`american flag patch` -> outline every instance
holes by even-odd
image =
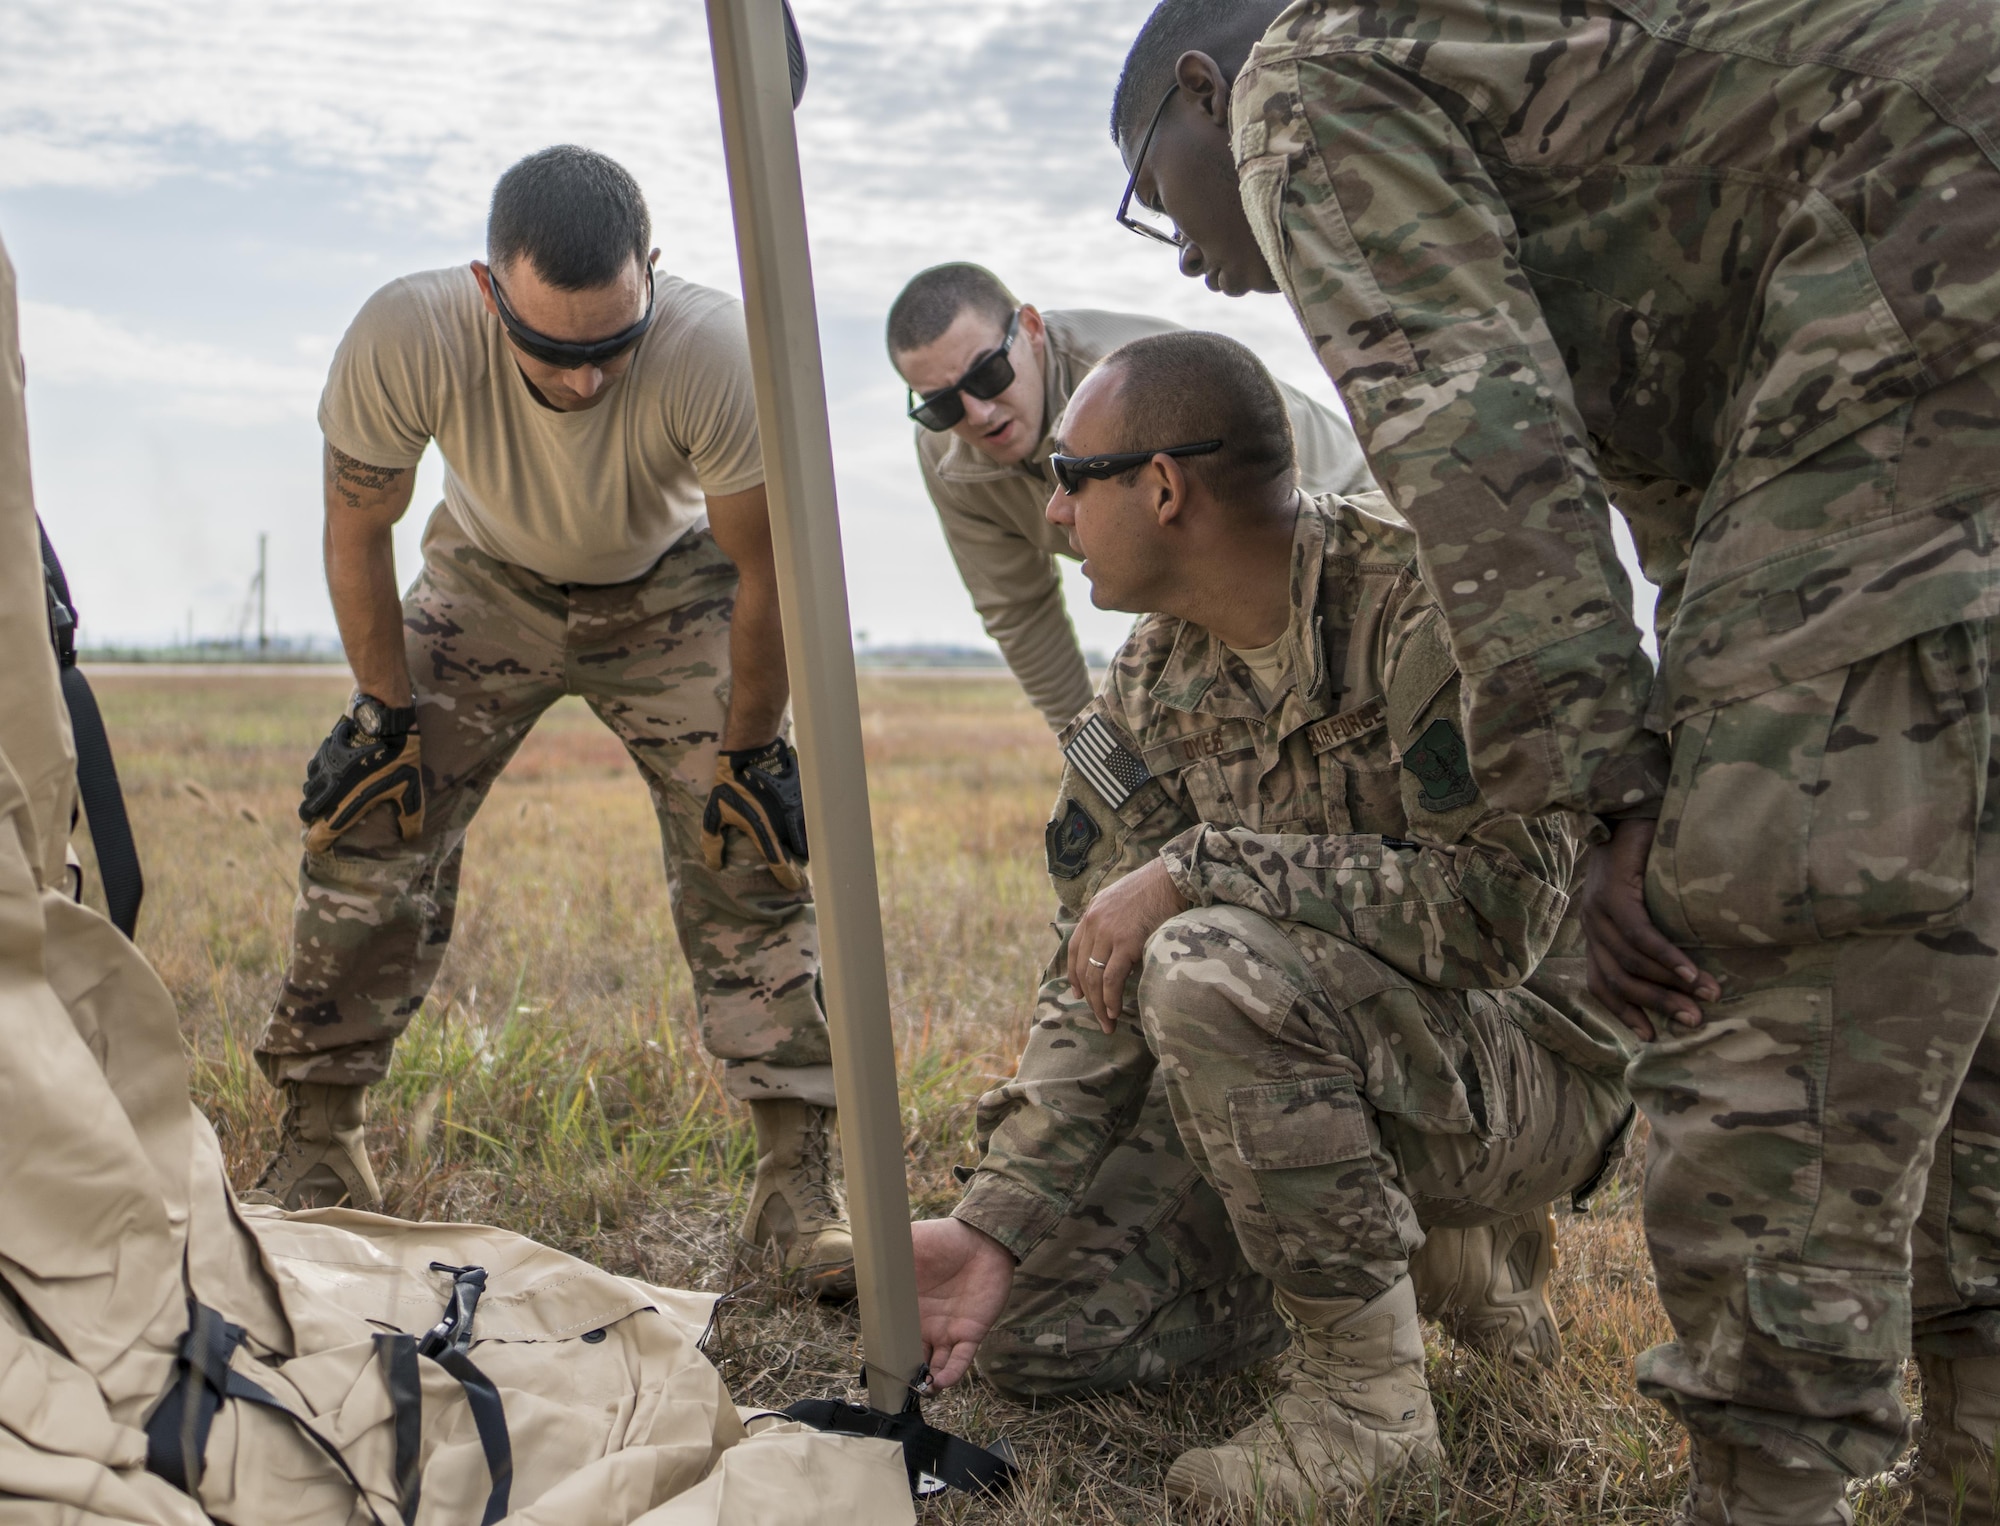
[[[1092,714],[1078,729],[1063,749],[1066,759],[1114,810],[1153,778],[1144,763],[1125,747],[1101,715]]]

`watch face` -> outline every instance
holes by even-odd
[[[355,702],[352,709],[352,716],[358,730],[372,738],[381,738],[385,718],[384,709],[380,702],[369,696],[360,696]]]

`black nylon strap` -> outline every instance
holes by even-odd
[[[142,871],[132,836],[108,739],[94,696],[75,659],[77,619],[67,581],[45,529],[38,522],[51,636],[58,660],[61,689],[70,715],[76,755],[79,793],[88,819],[111,920],[129,938],[133,936],[144,889]]]
[[[429,1269],[451,1275],[454,1285],[439,1323],[416,1343],[416,1352],[433,1360],[462,1384],[489,1471],[491,1486],[481,1526],[491,1526],[507,1514],[513,1467],[510,1436],[498,1388],[469,1360],[473,1322],[488,1276],[483,1266],[457,1267],[434,1261]]]
[[[489,1471],[491,1486],[480,1526],[493,1526],[508,1513],[513,1465],[511,1442],[502,1402],[494,1384],[459,1349],[448,1347],[431,1358],[459,1381],[465,1393]]]
[[[1011,1458],[975,1445],[925,1423],[913,1394],[905,1411],[894,1415],[832,1399],[804,1400],[787,1407],[782,1413],[822,1431],[890,1440],[902,1445],[913,1496],[918,1493],[920,1476],[927,1474],[952,1488],[971,1493],[1004,1493],[1011,1488],[1019,1472]]]
[[[414,1526],[421,1494],[421,1452],[422,1398],[416,1338],[403,1333],[377,1334],[373,1337],[392,1407],[395,1481],[403,1526]]]
[[[304,1419],[256,1383],[229,1368],[231,1357],[246,1335],[242,1327],[229,1323],[216,1311],[189,1298],[190,1326],[176,1359],[177,1371],[160,1403],[146,1423],[147,1469],[192,1497],[198,1494],[206,1447],[216,1413],[225,1398],[256,1404],[286,1417],[327,1456],[354,1489],[373,1526],[385,1526],[354,1471],[340,1451]]]

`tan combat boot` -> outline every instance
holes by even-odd
[[[1308,1512],[1361,1499],[1372,1487],[1402,1470],[1435,1466],[1443,1457],[1425,1370],[1414,1288],[1407,1277],[1375,1299],[1316,1300],[1278,1291],[1274,1303],[1294,1336],[1279,1368],[1288,1385],[1265,1416],[1221,1446],[1190,1451],[1175,1461],[1166,1476],[1166,1491],[1173,1498],[1231,1510],[1264,1506]]]
[[[1995,1438],[2000,1432],[2000,1358],[1947,1359],[1920,1355],[1917,1359],[1924,1393],[1916,1449],[1894,1475],[1904,1498],[1904,1526],[1988,1526],[1996,1520],[2000,1487],[1996,1487]]]
[[[756,1177],[740,1237],[751,1246],[778,1251],[784,1275],[824,1298],[850,1298],[855,1292],[852,1242],[834,1160],[836,1110],[792,1099],[773,1099],[749,1102],[758,1145]]]
[[[1409,1268],[1421,1313],[1472,1348],[1523,1367],[1554,1366],[1561,1357],[1561,1336],[1547,1290],[1555,1265],[1555,1224],[1552,1209],[1542,1208],[1487,1227],[1431,1230]]]
[[[344,1206],[375,1212],[381,1209],[381,1193],[367,1154],[364,1132],[366,1086],[284,1082],[287,1100],[278,1149],[265,1166],[253,1189],[240,1195],[244,1203],[279,1207],[289,1210]]]
[[[1841,1474],[1786,1468],[1769,1460],[1755,1448],[1737,1447],[1701,1438],[1691,1439],[1691,1478],[1675,1526],[1852,1526],[1853,1513],[1845,1497],[1846,1479]]]

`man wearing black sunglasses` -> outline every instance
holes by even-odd
[[[951,1384],[977,1355],[990,1382],[1026,1395],[1087,1392],[1229,1371],[1292,1341],[1275,1417],[1173,1464],[1169,1492],[1211,1506],[1297,1510],[1362,1503],[1373,1486],[1441,1455],[1418,1325],[1419,1307],[1486,1352],[1529,1363],[1555,1360],[1560,1343],[1548,1296],[1552,1197],[1586,1196],[1613,1159],[1629,1116],[1623,1030],[1581,1001],[1580,933],[1567,908],[1593,824],[1568,810],[1523,817],[1493,808],[1472,781],[1458,720],[1461,683],[1409,529],[1381,515],[1382,499],[1308,498],[1296,486],[1284,405],[1251,352],[1223,336],[1177,331],[1121,347],[1084,379],[1063,415],[1047,515],[1074,543],[1097,605],[1141,614],[1095,700],[1060,734],[1067,765],[1045,842],[1060,932],[1015,1076],[980,1100],[981,1159],[952,1218],[915,1225],[921,1318],[934,1379]]]
[[[1177,328],[1164,320],[1133,314],[1077,309],[1047,312],[1019,302],[990,270],[957,262],[928,269],[911,280],[892,306],[887,323],[889,356],[907,385],[920,469],[959,569],[986,628],[1034,705],[1058,729],[1088,703],[1093,689],[1084,656],[1065,609],[1056,558],[1075,555],[1064,538],[1044,517],[1053,429],[1076,383],[1101,357],[1127,341]],[[1351,431],[1340,414],[1285,386],[1303,484],[1310,493],[1363,491],[1370,485]]]
[[[370,298],[340,346],[323,399],[327,579],[358,692],[313,762],[300,815],[308,827],[289,969],[258,1053],[263,1069],[288,1093],[284,1135],[256,1193],[287,1208],[377,1202],[362,1130],[364,1088],[385,1073],[395,1039],[426,997],[451,935],[465,832],[496,777],[544,710],[568,693],[582,696],[628,748],[655,799],[676,921],[708,1045],[756,1122],[760,1159],[744,1233],[821,1291],[840,1291],[851,1278],[851,1250],[832,1161],[833,1078],[817,987],[816,938],[796,759],[785,736],[788,691],[752,385],[740,303],[656,269],[645,200],[627,172],[599,153],[560,146],[523,159],[495,187],[485,261],[399,279]],[[412,501],[414,465],[433,442],[444,460],[444,499],[426,529],[422,575],[399,601],[390,531]]]

